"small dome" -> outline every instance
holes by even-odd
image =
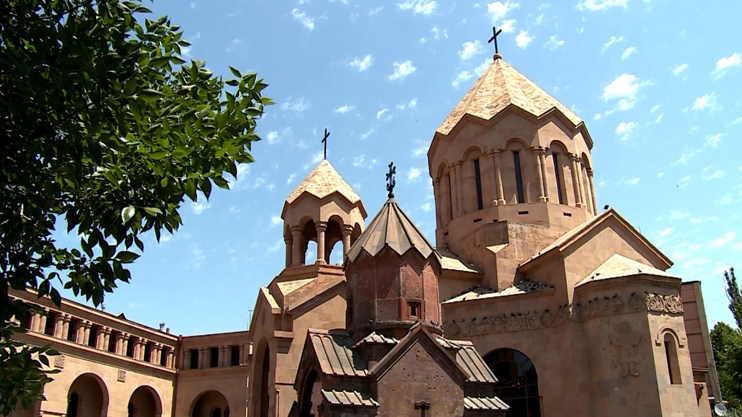
[[[286,203],[291,204],[304,193],[308,193],[320,199],[322,199],[336,192],[343,196],[352,204],[360,202],[360,198],[352,188],[340,175],[327,160],[323,160],[314,169],[297,187],[286,199]]]

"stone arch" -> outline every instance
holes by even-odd
[[[322,401],[321,387],[322,387],[321,381],[316,370],[312,369],[305,373],[305,377],[300,386],[299,398],[299,417],[311,417],[316,415],[320,415],[318,408]]]
[[[85,373],[80,375],[74,380],[69,389],[67,399],[68,399],[67,412],[67,417],[106,417],[108,412],[109,396],[108,389],[105,383],[101,377],[93,373]]]
[[[162,413],[162,405],[160,397],[156,390],[154,388],[145,385],[137,388],[132,394],[129,400],[129,417],[160,417]]]
[[[327,222],[327,228],[325,234],[325,261],[330,265],[332,253],[335,251],[336,255],[334,259],[340,263],[342,263],[343,253],[342,249],[343,241],[343,227],[345,222],[339,215],[331,215]],[[338,243],[339,243],[341,250],[336,250]],[[337,253],[340,253],[339,259]]]
[[[507,417],[541,417],[541,398],[538,391],[538,378],[536,368],[531,359],[521,351],[509,348],[502,348],[491,351],[483,358],[498,380],[495,394],[511,407]]]
[[[254,415],[257,417],[269,417],[270,401],[270,385],[271,357],[269,344],[267,339],[263,338],[258,344],[255,352],[253,364],[253,372],[251,380],[252,388],[252,408],[257,414]]]
[[[527,203],[537,201],[539,184],[537,180],[538,176],[535,158],[526,141],[517,137],[507,141],[503,152],[501,152],[501,172],[504,198],[508,204],[512,204]]]
[[[307,257],[306,259],[307,252],[310,247],[310,243],[314,242],[316,246],[317,238],[317,233],[315,220],[309,216],[305,216],[300,220],[301,240],[301,255],[300,264],[307,264]],[[315,255],[317,252],[315,247],[315,249]]]
[[[567,205],[574,205],[574,197],[567,191],[573,187],[572,182],[572,172],[569,152],[567,146],[562,142],[558,140],[553,140],[549,145],[546,160],[546,168],[548,179],[549,189],[549,193],[551,197],[551,202]]]
[[[224,410],[229,409],[229,404],[227,398],[220,392],[216,390],[205,390],[195,397],[191,405],[188,416],[191,417],[213,417],[217,411],[219,416],[223,417]]]

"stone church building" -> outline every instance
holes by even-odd
[[[711,416],[710,402],[721,400],[699,282],[686,282],[666,272],[673,262],[613,209],[599,209],[593,182],[592,139],[583,120],[509,65],[499,55],[434,133],[427,157],[436,205],[435,245],[423,235],[391,196],[366,227],[367,212],[360,198],[326,159],[285,199],[282,214],[286,252],[284,269],[258,293],[249,331],[181,337],[64,299],[61,309],[27,291],[10,294],[43,306],[49,313],[19,319],[28,332],[17,338],[32,345],[52,343],[61,353],[49,365],[60,371],[45,388],[46,400],[10,416],[129,417],[482,416],[534,417],[581,416]],[[331,251],[343,251],[344,266],[329,264]],[[316,242],[317,259],[305,259],[310,242]]]

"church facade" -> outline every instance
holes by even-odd
[[[32,345],[52,343],[61,353],[49,366],[60,371],[44,389],[46,400],[12,416],[126,417],[333,416],[446,416],[493,415],[513,417],[556,416],[711,416],[710,398],[720,399],[699,282],[686,283],[666,271],[673,262],[613,209],[599,209],[593,184],[592,139],[583,120],[496,55],[494,61],[435,132],[427,156],[434,190],[437,228],[432,245],[391,197],[366,228],[367,212],[360,198],[326,159],[320,163],[285,201],[282,213],[286,251],[284,270],[258,293],[249,331],[181,337],[66,300],[61,309],[27,291],[10,294],[41,305],[49,313],[19,320],[29,330],[18,339]],[[342,250],[345,265],[329,265],[331,251]],[[317,260],[305,259],[309,242],[316,242]]]

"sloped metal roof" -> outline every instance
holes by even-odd
[[[354,347],[357,347],[364,344],[385,344],[396,345],[399,341],[392,337],[387,337],[383,335],[378,334],[375,332],[373,332],[368,335],[355,344]]]
[[[351,261],[356,261],[364,249],[372,256],[376,255],[387,246],[401,256],[414,247],[426,260],[433,253],[440,261],[440,256],[434,247],[414,224],[393,198],[389,198],[367,228],[349,251],[348,256]]]
[[[366,365],[358,353],[354,351],[350,337],[346,332],[309,329],[308,335],[323,373],[327,375],[348,376],[364,376],[368,374]]]
[[[466,114],[488,121],[509,106],[513,105],[535,116],[539,117],[553,109],[560,111],[566,118],[576,126],[583,123],[582,119],[519,72],[502,59],[498,57],[483,74],[439,127],[436,132],[447,136]]]
[[[481,382],[494,383],[498,380],[484,361],[471,342],[465,341],[454,341],[441,337],[437,337],[436,340],[441,346],[447,349],[457,349],[455,358],[457,363],[462,369],[466,371],[468,375],[467,382]]]
[[[357,391],[335,390],[323,390],[321,392],[325,399],[332,405],[356,407],[378,407],[379,403],[372,397],[370,393],[362,393]]]
[[[470,410],[499,410],[506,411],[510,409],[508,405],[498,398],[496,397],[470,397],[468,396],[464,398],[465,409]]]

